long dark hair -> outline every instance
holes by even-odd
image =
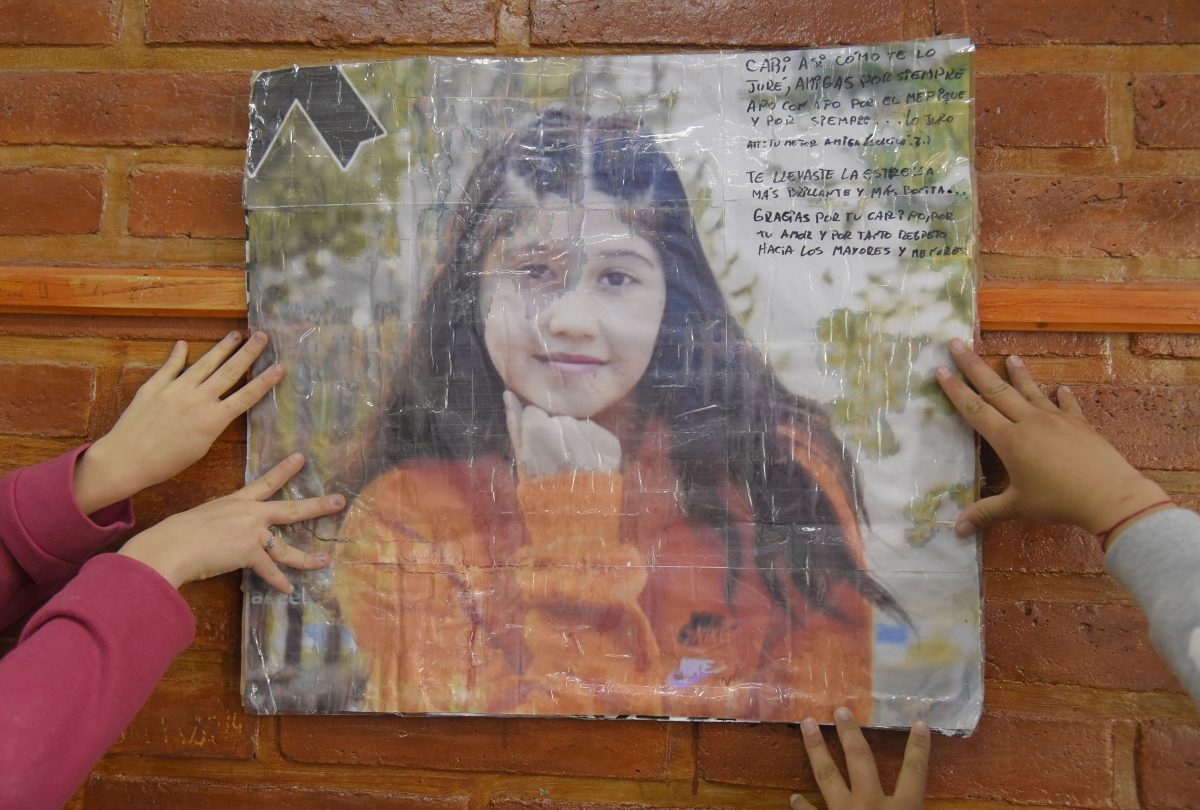
[[[427,292],[387,414],[380,471],[413,458],[466,459],[510,452],[501,395],[506,388],[485,347],[479,308],[479,277],[490,248],[522,222],[520,209],[544,202],[581,202],[586,184],[616,201],[620,216],[658,251],[666,282],[666,301],[655,349],[647,371],[631,394],[642,425],[658,419],[668,432],[670,461],[678,478],[682,513],[710,526],[725,540],[728,556],[727,598],[732,602],[745,561],[731,499],[742,499],[755,525],[754,563],[775,599],[795,610],[797,595],[836,618],[847,619],[832,600],[832,587],[844,582],[884,609],[906,619],[895,599],[859,566],[849,550],[848,534],[857,537],[862,509],[854,468],[821,405],[785,390],[733,319],[702,248],[680,176],[653,137],[627,118],[592,119],[576,111],[553,109],[485,153],[466,182],[463,204],[447,208],[439,270]],[[530,203],[513,201],[513,184]]]

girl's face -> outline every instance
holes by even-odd
[[[666,297],[665,273],[655,248],[618,217],[617,204],[607,195],[589,193],[579,205],[550,209],[530,206],[512,234],[498,241],[485,258],[480,281],[480,307],[486,348],[506,387],[525,401],[552,414],[582,419],[599,416],[624,400],[646,372],[656,345]]]

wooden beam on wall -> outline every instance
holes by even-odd
[[[186,268],[162,269],[81,268],[19,266],[1,266],[0,271],[0,314],[71,314],[75,315],[220,318],[245,317],[247,309],[244,272],[238,268]]]
[[[116,316],[237,318],[246,316],[245,274],[238,268],[193,268],[147,269],[0,266],[0,314],[58,314]],[[1092,332],[1200,332],[1200,283],[1175,284],[984,281],[978,295],[980,326],[985,330]]]
[[[1092,332],[1200,332],[1200,283],[1159,284],[1128,282],[1098,283],[1010,282],[995,281],[982,284],[978,296],[979,319],[984,330]]]

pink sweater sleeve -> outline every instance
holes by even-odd
[[[80,511],[73,494],[73,477],[77,459],[88,447],[84,445],[58,458],[12,472],[0,479],[0,629],[9,625],[76,573],[86,560],[133,525],[133,512],[128,500],[113,505],[88,516]]]
[[[195,624],[188,606],[171,585],[154,570],[134,559],[107,553],[92,559],[68,585],[30,619],[16,648],[0,661],[0,807],[35,809],[62,807],[142,706],[172,659],[192,642]]]
[[[28,621],[16,648],[0,661],[0,808],[56,808],[63,805],[141,707],[170,662],[194,637],[194,621],[185,600],[157,572],[134,559],[108,553],[82,563],[132,525],[133,515],[128,500],[86,516],[77,508],[72,489],[75,462],[86,446],[56,459],[14,472],[0,479],[0,627],[7,626],[40,600],[62,589]]]

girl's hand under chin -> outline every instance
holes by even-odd
[[[614,434],[594,422],[566,416],[552,416],[534,405],[523,406],[515,394],[507,390],[503,395],[508,429],[521,480],[544,477],[575,471],[614,472],[619,468],[621,457],[620,442]]]

